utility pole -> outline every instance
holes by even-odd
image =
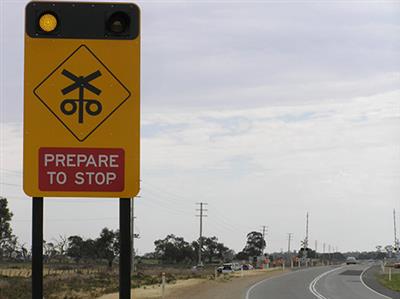
[[[293,261],[291,251],[291,242],[293,234],[294,233],[287,233],[288,235],[288,255],[289,263],[292,270],[293,267]]]
[[[195,210],[200,212],[200,215],[195,215],[198,217],[200,217],[200,230],[199,239],[198,258],[198,266],[203,266],[201,254],[202,244],[202,237],[203,221],[203,217],[207,217],[208,216],[203,213],[209,210],[205,209],[204,210],[204,206],[208,204],[207,203],[202,202],[198,203],[195,203],[200,206],[200,209],[197,209]]]
[[[266,243],[265,238],[268,227],[264,225],[260,227],[262,227],[262,237],[264,242]],[[263,257],[264,255],[265,247],[267,246],[263,245],[262,252]]]
[[[315,240],[315,253],[317,253],[318,247],[318,240]]]
[[[307,242],[306,246],[308,247],[309,233],[309,214],[307,211],[306,220],[306,244]]]
[[[306,258],[307,256],[307,252],[309,236],[309,214],[307,211],[306,218],[306,234],[305,239],[303,243],[303,257]]]
[[[396,216],[396,212],[394,208],[393,210],[393,215],[394,231],[394,250],[396,254],[399,252],[399,240],[397,238],[397,233]]]
[[[294,233],[287,233],[288,235],[288,253],[290,256],[291,252],[291,247],[290,247],[293,234]]]

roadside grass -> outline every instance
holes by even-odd
[[[393,273],[390,282],[389,279],[388,274],[380,274],[378,277],[378,281],[385,287],[394,291],[400,291],[400,273]]]
[[[50,299],[90,299],[99,297],[106,294],[118,292],[119,284],[119,280],[118,273],[110,271],[91,273],[86,273],[79,271],[62,275],[58,274],[48,275],[44,276],[44,297]],[[0,299],[31,299],[31,279],[26,277],[4,276],[0,275]],[[141,272],[137,272],[132,275],[132,288],[146,287],[149,286],[160,285],[162,280],[162,275],[160,272],[156,274],[149,274]],[[173,285],[177,279],[204,278],[207,277],[207,273],[172,273],[165,272],[166,282]]]

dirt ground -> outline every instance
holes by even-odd
[[[242,277],[240,272],[233,275],[220,276],[217,280],[197,279],[191,279],[178,281],[174,284],[166,285],[164,299],[243,299],[248,288],[255,283],[266,278],[280,275],[286,272],[281,269],[271,269],[267,270],[262,270],[244,271]],[[154,299],[161,298],[161,286],[153,286],[151,287],[141,288],[132,290],[132,298],[139,299]],[[98,298],[101,299],[117,299],[119,294],[109,294]]]

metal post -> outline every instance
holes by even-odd
[[[162,298],[166,297],[165,296],[165,282],[166,282],[165,278],[165,274],[163,271],[162,276],[162,283],[161,288]]]
[[[32,299],[43,299],[43,197],[33,197],[32,200]]]
[[[135,266],[134,261],[135,257],[134,242],[135,235],[134,232],[134,218],[135,220],[134,211],[134,198],[132,198],[131,201],[131,217],[130,221],[131,225],[131,259],[132,257],[131,266],[131,272],[133,273],[135,270]]]
[[[130,198],[120,198],[120,248],[119,271],[119,299],[131,299],[131,251],[130,218]]]

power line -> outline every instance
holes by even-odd
[[[22,175],[22,171],[8,169],[2,168],[0,168],[0,171],[14,173],[17,175]]]
[[[147,195],[147,193],[150,193],[150,196],[154,196],[160,198],[167,198],[169,202],[170,201],[171,201],[180,205],[190,205],[193,204],[188,201],[189,200],[185,200],[177,199],[176,197],[163,193],[155,192],[152,190],[143,188],[141,194],[143,195]]]
[[[19,184],[17,184],[2,182],[0,182],[0,185],[4,185],[13,186],[21,187],[23,185]]]
[[[77,221],[81,222],[90,221],[109,220],[116,220],[119,218],[111,217],[104,217],[102,218],[77,218],[59,219],[44,219],[44,221],[52,222]],[[12,222],[29,222],[33,220],[29,219],[30,220],[23,219],[13,219]]]
[[[160,189],[159,187],[149,183],[149,182],[144,180],[141,182],[145,185],[149,185],[153,189],[155,189],[155,192],[159,192],[160,193],[164,196],[166,196],[166,195],[171,197],[171,196],[182,202],[188,202],[187,198],[186,198],[181,195],[177,194],[165,189]],[[146,190],[145,187],[144,189]],[[154,191],[153,192],[154,194]]]

